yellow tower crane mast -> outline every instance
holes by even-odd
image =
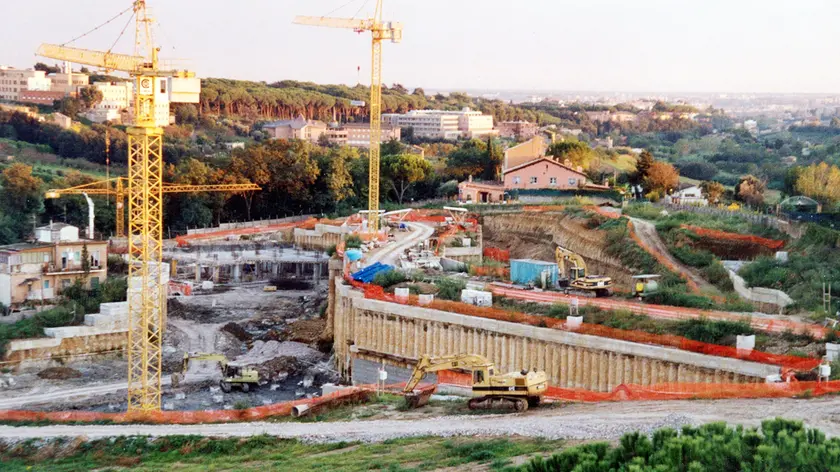
[[[368,19],[298,16],[294,20],[294,24],[335,28],[351,29],[359,33],[371,31],[372,40],[370,103],[370,139],[368,229],[372,235],[379,231],[379,198],[381,127],[382,50],[382,40],[389,40],[397,44],[402,41],[403,28],[400,22],[382,21],[382,0],[377,0],[374,16]]]
[[[114,178],[62,189],[50,189],[46,191],[45,198],[59,198],[64,195],[84,195],[115,196],[116,204],[116,237],[124,237],[124,213],[127,183],[127,177]],[[231,192],[245,192],[262,190],[255,184],[251,183],[229,184],[215,184],[199,185],[162,183],[162,193],[166,194],[175,193]]]
[[[169,78],[191,78],[195,75],[187,71],[161,70],[158,57],[159,49],[154,46],[152,35],[152,19],[147,13],[146,0],[133,0],[127,11],[133,11],[135,23],[135,40],[134,55],[116,54],[109,51],[95,51],[59,45],[43,44],[38,51],[38,55],[54,59],[97,67],[108,70],[128,72],[135,79],[134,98],[134,124],[127,129],[128,141],[128,227],[129,285],[128,294],[129,318],[128,343],[128,411],[159,411],[161,407],[161,385],[162,341],[166,308],[165,289],[162,283],[162,238],[163,232],[162,211],[163,171],[162,140],[163,130],[157,124],[155,118],[157,90],[162,90],[161,83]]]

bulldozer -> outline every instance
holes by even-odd
[[[426,405],[432,393],[431,389],[415,394],[414,389],[427,373],[443,370],[456,369],[464,369],[472,372],[472,397],[467,404],[470,410],[494,408],[498,406],[510,407],[520,412],[539,405],[547,388],[547,377],[545,372],[534,370],[497,374],[494,364],[482,356],[474,354],[461,354],[452,356],[432,357],[424,355],[420,358],[404,388],[406,402],[411,409]]]
[[[183,368],[181,374],[172,374],[172,383],[174,387],[183,379],[189,367],[190,361],[210,361],[217,362],[222,372],[222,378],[220,381],[220,387],[225,393],[229,393],[235,387],[239,388],[244,392],[249,392],[251,388],[255,388],[259,386],[259,375],[258,371],[229,361],[223,354],[199,353],[184,353]]]
[[[586,264],[581,256],[558,245],[555,254],[560,274],[560,285],[564,288],[566,293],[588,297],[609,296],[614,283],[610,277],[599,275],[588,275]],[[571,264],[568,273],[566,270],[566,265],[567,261]]]

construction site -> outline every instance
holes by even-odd
[[[219,437],[268,435],[317,443],[368,442],[428,436],[540,437],[549,440],[617,440],[625,434],[723,421],[753,427],[774,416],[798,420],[831,436],[840,436],[840,380],[836,380],[840,352],[836,322],[811,320],[780,288],[749,287],[737,273],[759,255],[786,259],[785,245],[797,238],[772,239],[686,224],[667,227],[657,223],[676,210],[657,207],[653,219],[627,202],[596,198],[539,206],[513,201],[491,205],[440,204],[433,208],[380,209],[379,157],[382,41],[400,42],[403,25],[381,20],[381,0],[372,20],[298,17],[297,24],[351,29],[373,35],[368,208],[338,218],[310,215],[224,224],[165,238],[162,205],[164,193],[261,191],[255,184],[175,185],[162,181],[162,129],[154,125],[155,93],[141,92],[163,78],[194,79],[193,72],[164,69],[146,32],[150,22],[143,0],[133,2],[140,52],[124,55],[45,44],[38,50],[41,56],[129,73],[137,82],[135,123],[128,128],[129,176],[48,192],[49,198],[83,194],[90,204],[90,236],[93,240],[93,194],[116,198],[117,232],[108,243],[108,254],[124,264],[127,287],[126,302],[101,303],[98,313],[84,315],[83,324],[45,328],[43,336],[10,340],[0,355],[0,438],[12,446],[30,438],[197,435]],[[714,254],[724,269],[717,275],[686,263],[681,251],[701,250]]]

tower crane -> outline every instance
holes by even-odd
[[[123,176],[62,189],[50,189],[46,191],[45,198],[52,199],[59,198],[64,195],[93,195],[116,196],[116,237],[125,237],[124,226],[124,211],[128,179]],[[241,192],[262,190],[259,186],[252,183],[196,185],[162,183],[162,193],[191,193],[214,192]]]
[[[372,38],[372,57],[370,99],[370,130],[369,185],[368,230],[371,234],[375,234],[379,228],[379,196],[381,128],[382,51],[382,40],[389,40],[394,43],[399,43],[402,39],[403,28],[400,22],[382,21],[382,0],[377,0],[374,16],[368,19],[339,18],[327,17],[297,16],[293,23],[303,25],[351,29],[358,33],[371,32]]]
[[[129,319],[128,342],[128,411],[159,411],[161,407],[161,387],[162,341],[165,316],[165,289],[161,282],[163,273],[162,260],[162,192],[163,188],[162,129],[157,124],[155,118],[158,91],[162,91],[167,79],[194,79],[194,74],[186,71],[162,70],[158,57],[159,48],[154,46],[152,34],[153,19],[147,14],[147,0],[133,0],[130,7],[119,15],[132,10],[135,22],[135,46],[133,55],[91,50],[43,43],[36,54],[44,57],[102,68],[108,70],[126,72],[135,79],[134,100],[134,124],[127,129],[128,141],[128,175],[127,179],[129,283],[128,294]],[[181,101],[198,102],[198,91]]]

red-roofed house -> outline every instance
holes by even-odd
[[[562,164],[550,158],[540,158],[505,170],[503,179],[505,189],[557,189],[561,190],[582,188],[590,186],[587,182],[587,176],[581,171]]]

